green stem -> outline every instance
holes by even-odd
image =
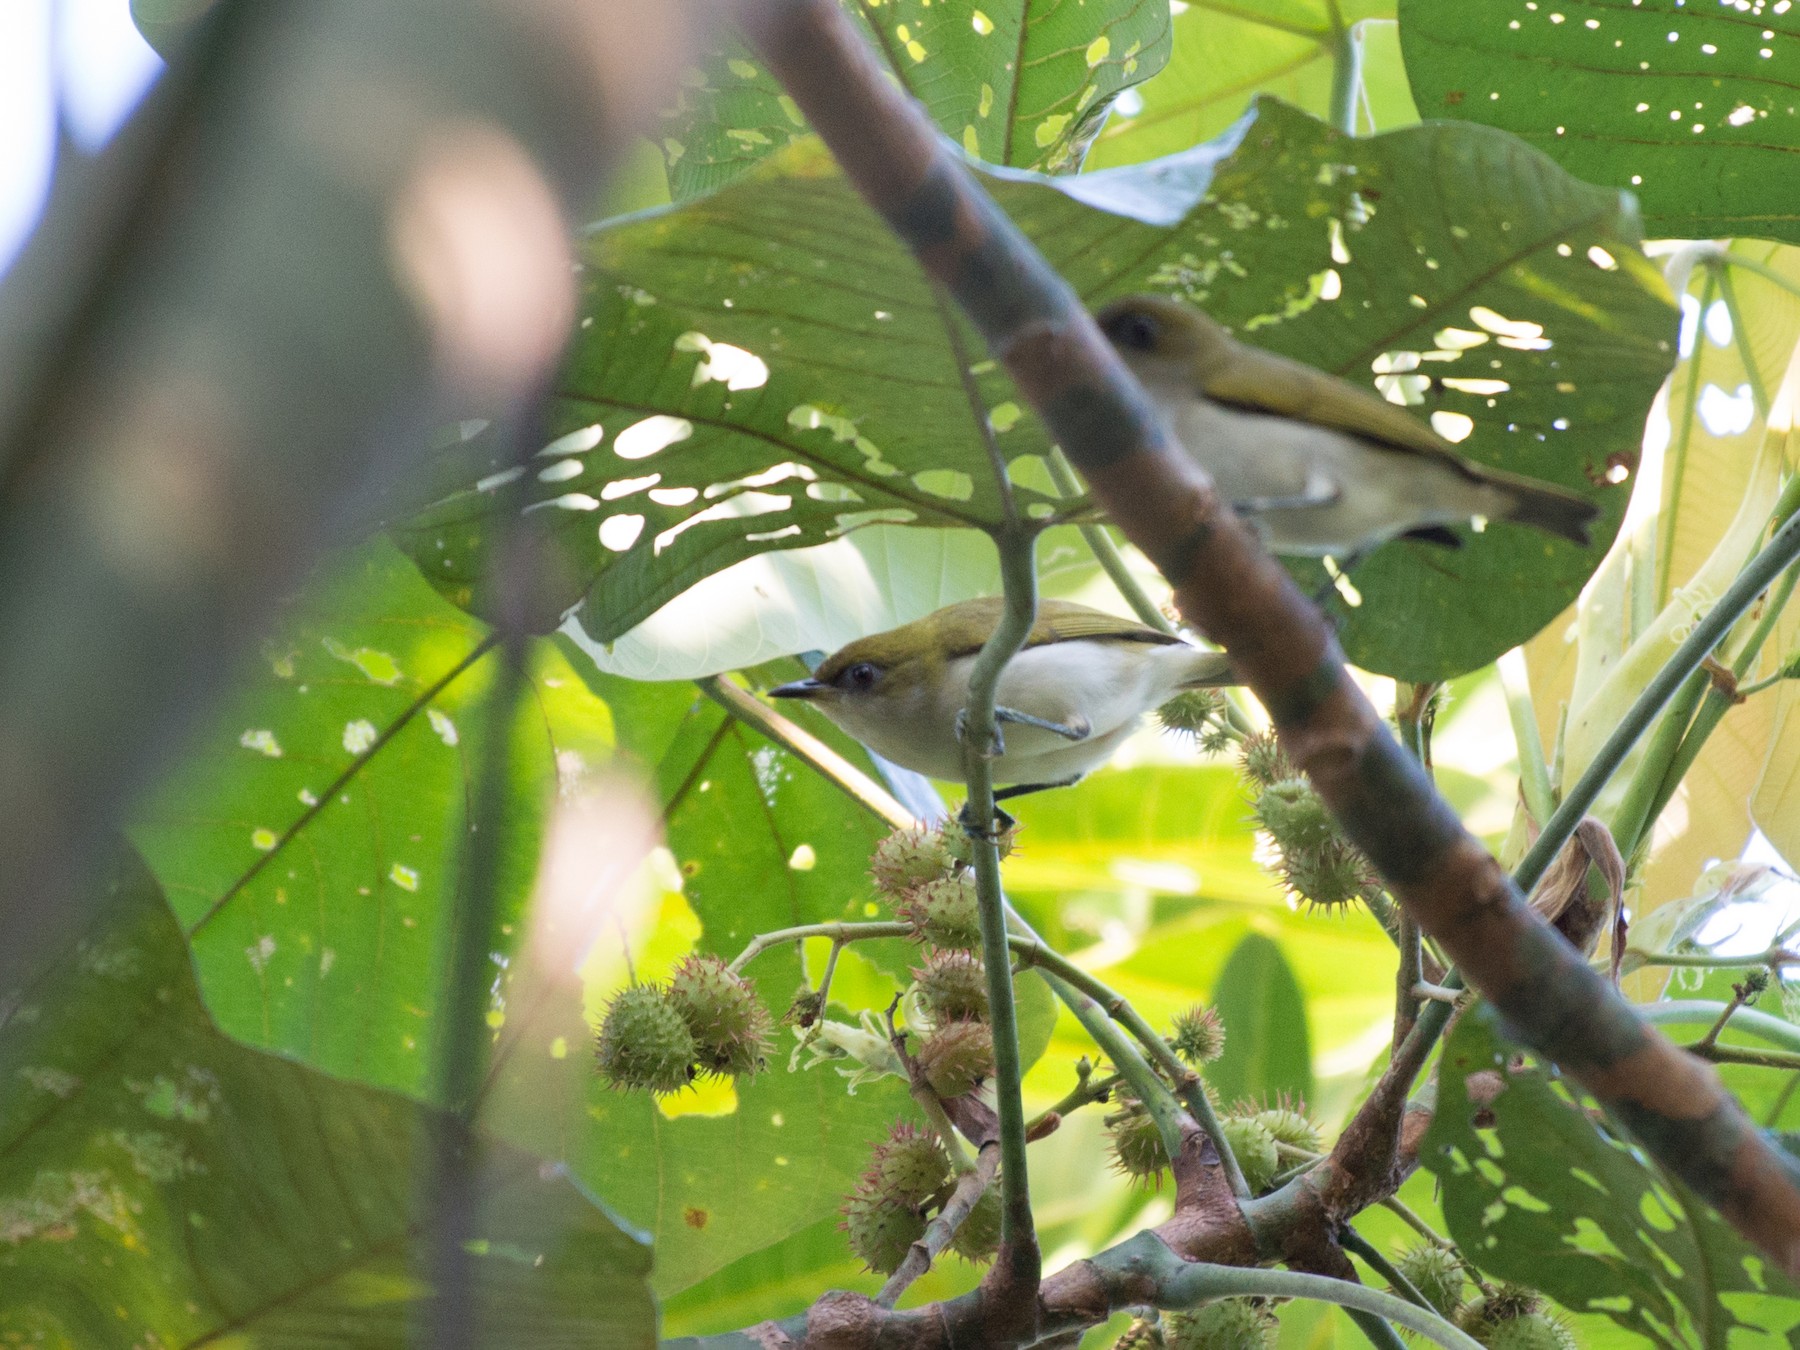
[[[1347,136],[1356,136],[1358,129],[1358,105],[1362,82],[1363,49],[1358,24],[1340,25],[1334,25],[1332,48],[1332,77],[1329,108],[1329,119],[1332,126]]]
[[[1636,743],[1674,695],[1770,584],[1800,555],[1800,519],[1790,516],[1746,567],[1643,690],[1564,799],[1515,870],[1513,879],[1521,892],[1528,895]]]
[[[1791,1070],[1800,1069],[1800,1053],[1781,1051],[1759,1051],[1730,1046],[1721,1046],[1714,1042],[1704,1040],[1680,1047],[1709,1062],[1739,1064],[1748,1066]]]
[[[1038,1277],[1038,1259],[1028,1183],[1025,1122],[1021,1093],[1022,1068],[997,847],[994,834],[996,815],[990,751],[996,736],[996,686],[1002,670],[1027,639],[1036,617],[1035,532],[1028,527],[1008,526],[996,535],[1006,605],[998,625],[977,656],[970,677],[963,756],[968,792],[965,810],[978,897],[983,956],[988,984],[995,1059],[995,1091],[1001,1143],[1002,1245],[1020,1265],[1012,1274],[1035,1287]]]
[[[1408,1226],[1433,1245],[1448,1250],[1453,1250],[1455,1245],[1452,1241],[1439,1233],[1406,1204],[1395,1197],[1389,1197],[1379,1203],[1403,1220]]]
[[[1682,683],[1647,743],[1642,761],[1622,795],[1609,827],[1623,855],[1629,862],[1660,810],[1659,799],[1695,713],[1711,680],[1704,670],[1696,670]]]
[[[1741,1007],[1731,1018],[1730,1029],[1754,1035],[1767,1042],[1791,1051],[1800,1052],[1800,1027],[1772,1015]],[[1644,1006],[1638,1009],[1644,1020],[1653,1024],[1714,1023],[1728,1005],[1722,1002],[1705,1000],[1674,1000]]]
[[[1720,957],[1710,953],[1647,953],[1635,948],[1627,947],[1626,958],[1635,958],[1639,964],[1663,967],[1722,969],[1768,968],[1777,971],[1783,965],[1800,963],[1800,955],[1778,946],[1749,956],[1741,957]]]
[[[817,937],[828,938],[840,946],[857,941],[880,938],[910,937],[913,933],[912,925],[896,921],[870,922],[832,922],[797,926],[757,935],[729,965],[730,971],[737,972],[765,951],[789,943]]]
[[[1750,344],[1748,332],[1729,271],[1715,260],[1713,266],[1717,275],[1720,291],[1733,327],[1733,337],[1751,389],[1754,408],[1759,421],[1766,421],[1770,407],[1769,395]]]
[[[1505,654],[1496,664],[1518,752],[1521,792],[1527,810],[1535,822],[1547,821],[1553,812],[1555,803],[1549,770],[1538,728],[1535,710],[1530,691],[1523,652]]]
[[[1347,1224],[1338,1232],[1341,1246],[1359,1257],[1382,1277],[1398,1294],[1421,1307],[1436,1311],[1428,1299],[1366,1238],[1357,1230]]]
[[[1215,1147],[1233,1194],[1246,1199],[1251,1192],[1200,1079],[1124,997],[1044,944],[1016,911],[1012,911],[1013,949],[1019,954],[1022,965],[1035,965],[1045,970],[1047,979],[1054,974],[1053,991],[1060,985],[1091,1004],[1102,1020],[1124,1026],[1175,1084],[1176,1096]],[[1094,1036],[1088,1017],[1063,991],[1057,994]],[[1161,1079],[1155,1079],[1159,1091],[1168,1092]],[[1180,1140],[1169,1156],[1176,1156]]]
[[[1160,1280],[1163,1307],[1188,1307],[1207,1299],[1235,1296],[1311,1299],[1370,1314],[1409,1329],[1450,1350],[1481,1350],[1480,1344],[1441,1317],[1395,1295],[1347,1281],[1306,1273],[1191,1263]]]
[[[1734,268],[1751,272],[1792,295],[1800,298],[1800,283],[1768,265],[1727,250],[1718,254],[1713,261]]]

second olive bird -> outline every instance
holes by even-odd
[[[1235,683],[1226,658],[1152,628],[1071,602],[1044,600],[1024,648],[1002,669],[996,693],[1003,745],[993,764],[994,781],[1027,789],[1071,783],[1107,760],[1147,712],[1187,688]],[[904,767],[937,779],[961,780],[963,773],[961,726],[976,655],[994,631],[1005,608],[1002,599],[986,597],[950,605],[907,625],[853,641],[821,662],[811,678],[770,689],[771,697],[806,699],[840,728],[881,756]]]
[[[1457,548],[1461,541],[1447,528],[1478,517],[1517,522],[1584,546],[1597,509],[1589,500],[1562,488],[1475,465],[1462,457],[1427,424],[1363,387],[1294,360],[1238,342],[1211,316],[1168,297],[1139,295],[1113,302],[1095,316],[1102,330],[1163,412],[1177,438],[1213,477],[1222,495],[1261,525],[1268,547],[1277,554],[1335,557],[1347,566],[1380,544],[1398,536]]]

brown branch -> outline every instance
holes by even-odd
[[[1328,624],[1220,498],[1201,466],[1181,449],[1070,290],[985,193],[908,94],[890,83],[835,0],[762,0],[746,9],[753,40],[861,192],[957,299],[1115,522],[1173,583],[1182,615],[1224,650],[1273,718],[1287,752],[1312,780],[1352,840],[1368,854],[1396,897],[1530,1046],[1566,1070],[1608,1107],[1627,1130],[1790,1274],[1800,1274],[1800,1186],[1711,1070],[1655,1032],[1558,936],[1536,919],[1497,862],[1470,836],[1350,679]]]
[[[950,1245],[959,1229],[988,1189],[998,1170],[1000,1151],[997,1139],[981,1150],[974,1168],[961,1175],[939,1214],[929,1223],[923,1235],[911,1245],[905,1258],[876,1296],[876,1306],[886,1309],[892,1309],[907,1288],[926,1273],[937,1256]]]

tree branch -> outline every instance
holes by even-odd
[[[906,1289],[929,1270],[932,1263],[953,1240],[958,1230],[989,1187],[998,1168],[1000,1152],[996,1145],[981,1149],[974,1167],[960,1175],[948,1201],[928,1225],[924,1234],[911,1245],[905,1258],[876,1296],[876,1306],[886,1309],[893,1308]]]
[[[1706,1067],[1659,1036],[1531,910],[1499,865],[1465,830],[1350,679],[1326,621],[1224,503],[1200,465],[1171,439],[1156,410],[1065,284],[975,181],[912,98],[891,83],[835,0],[762,0],[745,8],[753,41],[867,200],[911,246],[930,275],[948,287],[1121,530],[1172,580],[1183,615],[1223,648],[1272,716],[1288,754],[1306,771],[1351,838],[1367,853],[1397,898],[1529,1045],[1568,1071],[1613,1111],[1626,1129],[1788,1272],[1800,1275],[1800,1189],[1782,1159]],[[1718,640],[1721,605],[1698,627],[1694,662]],[[1800,524],[1776,535],[1782,567],[1800,548]]]

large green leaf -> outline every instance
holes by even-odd
[[[1254,93],[1270,93],[1315,115],[1327,117],[1340,35],[1348,26],[1370,18],[1392,18],[1394,0],[1192,0],[1173,20],[1173,50],[1165,68],[1136,89],[1137,99],[1122,101],[1096,139],[1087,161],[1088,168],[1109,167],[1175,153],[1219,135],[1240,116]]]
[[[1652,1345],[1712,1350],[1739,1344],[1774,1344],[1800,1326],[1800,1292],[1712,1211],[1590,1116],[1589,1103],[1552,1072],[1532,1062],[1519,1062],[1497,1033],[1495,1015],[1480,1006],[1460,1021],[1443,1051],[1438,1109],[1420,1159],[1442,1181],[1446,1218],[1462,1250],[1491,1274],[1537,1287],[1573,1310],[1602,1312]],[[1499,1073],[1504,1086],[1492,1107],[1492,1124],[1475,1125],[1467,1081],[1475,1073]]]
[[[983,0],[976,6],[914,0],[844,0],[901,86],[918,97],[939,127],[974,157],[995,163],[1052,171],[1075,167],[1119,92],[1156,74],[1169,55],[1169,9],[1159,0]],[[719,186],[806,131],[806,120],[758,58],[738,40],[728,39],[707,56],[701,69],[685,83],[659,134],[677,201]]]
[[[99,1350],[150,1345],[405,1346],[431,1285],[415,1259],[422,1235],[415,1178],[438,1122],[433,1111],[395,1095],[354,1085],[238,1044],[217,1031],[201,1007],[181,936],[148,874],[132,859],[123,870],[105,921],[29,990],[0,991],[0,1196],[0,1342]],[[484,1200],[470,1249],[481,1345],[579,1344],[648,1347],[655,1343],[656,1315],[645,1281],[651,1255],[640,1237],[620,1227],[561,1169],[492,1143],[486,1150]]]
[[[1473,459],[1592,492],[1603,511],[1589,550],[1497,523],[1454,552],[1403,541],[1377,551],[1353,575],[1365,603],[1345,615],[1341,638],[1356,663],[1413,680],[1469,670],[1530,635],[1575,596],[1617,525],[1648,405],[1672,357],[1674,321],[1661,280],[1634,250],[1635,224],[1620,194],[1579,184],[1508,136],[1473,128],[1435,125],[1352,142],[1268,100],[1230,139],[1185,158],[1066,179],[995,179],[995,195],[1090,303],[1143,287],[1180,291],[1257,342],[1421,404]],[[597,232],[590,241],[585,323],[552,415],[558,440],[527,492],[552,523],[576,621],[595,642],[610,642],[702,576],[761,551],[815,544],[872,519],[986,527],[1000,511],[987,443],[988,427],[1029,511],[1052,512],[1041,471],[1045,436],[962,323],[812,143],[799,143],[713,197]],[[477,438],[440,456],[442,499],[402,531],[403,543],[451,598],[467,604],[485,567],[500,458]]]
[[[482,700],[493,661],[485,628],[431,594],[407,560],[382,543],[352,553],[302,601],[243,681],[238,695],[142,814],[133,832],[189,938],[209,1009],[227,1032],[352,1079],[419,1094],[427,1091],[446,950],[443,922],[454,892],[471,778],[491,728]],[[514,727],[513,808],[499,875],[502,924],[517,925],[535,865],[542,814],[559,778],[610,754],[611,717],[547,643],[536,649],[529,690]]]
[[[1244,1099],[1273,1103],[1283,1096],[1304,1101],[1311,1096],[1312,1076],[1305,1005],[1300,987],[1278,944],[1260,933],[1249,933],[1231,954],[1214,988],[1212,1001],[1226,1029],[1224,1054],[1207,1068],[1207,1079],[1227,1103]]]
[[[1800,12],[1782,4],[1686,3],[1682,0],[1584,0],[1531,7],[1509,0],[1467,0],[1452,6],[1432,0],[1399,0],[1402,46],[1417,100],[1425,116],[1472,119],[1518,133],[1585,180],[1633,189],[1641,199],[1647,227],[1659,236],[1689,238],[1743,235],[1800,241],[1800,202],[1791,188],[1800,156],[1800,120],[1789,70],[1800,53]]]

